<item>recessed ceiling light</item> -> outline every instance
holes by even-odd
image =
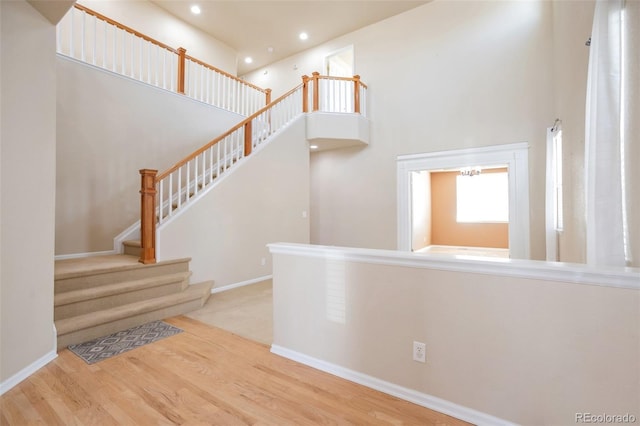
[[[246,57],[244,60],[245,63],[249,64],[253,62],[253,59],[250,57]]]
[[[318,145],[310,145],[310,149],[318,149]]]
[[[199,6],[197,5],[192,5],[190,9],[193,14],[200,14],[201,12],[201,10]]]
[[[305,32],[301,32],[299,35],[300,40],[307,40],[308,38],[308,34]]]
[[[267,52],[269,53],[273,53],[274,49],[274,48],[270,46],[267,48]]]

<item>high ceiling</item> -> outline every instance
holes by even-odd
[[[355,30],[424,4],[429,1],[377,0],[286,0],[282,1],[262,0],[150,0],[154,3],[188,23],[202,30],[235,49],[238,53],[238,74],[241,75]],[[202,11],[198,16],[190,11],[191,5],[198,5]],[[301,41],[298,36],[302,31],[308,34],[307,41]],[[254,60],[248,65],[243,59],[248,56]]]

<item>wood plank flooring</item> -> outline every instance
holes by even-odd
[[[178,316],[165,321],[185,330],[179,334],[91,365],[86,364],[67,349],[60,352],[58,358],[0,397],[0,425],[9,425],[279,425],[463,425],[467,423],[347,381],[272,354],[267,346],[184,316]]]

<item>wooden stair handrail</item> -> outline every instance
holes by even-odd
[[[157,175],[156,179],[156,183],[163,179],[190,161],[228,136],[240,128],[247,125],[249,123],[254,119],[280,102],[300,88],[301,84],[296,87],[261,109],[256,112],[227,131],[214,139],[188,156],[176,163],[168,169]]]
[[[135,30],[134,29],[95,11],[85,6],[76,3],[73,7],[95,17],[122,30],[126,31],[137,37],[141,38],[149,42],[178,55],[178,75],[177,92],[181,94],[185,93],[184,89],[185,85],[185,60],[189,60],[236,81],[263,93],[267,96],[265,104],[270,104],[270,95],[271,89],[264,89],[237,77],[212,65],[206,63],[189,55],[186,55],[186,49],[181,47],[176,49]]]
[[[257,86],[249,82],[243,80],[231,74],[195,58],[189,55],[185,55],[185,58],[200,65],[234,80],[238,81],[242,84],[264,93],[272,89],[264,89]]]
[[[75,3],[74,6],[75,8],[106,22],[128,32],[149,42],[157,45],[174,53],[178,54],[178,50],[171,47],[150,37],[143,34],[119,22],[105,16],[85,6]]]
[[[357,75],[353,76],[355,77],[346,77],[328,76],[324,76],[318,75],[318,79],[332,80],[345,81],[352,81],[359,80],[361,76]],[[368,86],[364,83],[360,82],[359,85],[363,86],[364,88],[368,88]]]

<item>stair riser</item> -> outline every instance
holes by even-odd
[[[140,247],[124,245],[124,254],[130,255],[134,256],[139,257],[141,252],[141,248]]]
[[[58,336],[57,342],[59,351],[72,344],[77,344],[99,337],[105,336],[118,331],[144,324],[151,321],[158,320],[186,313],[201,307],[203,302],[198,298],[157,310],[151,311],[117,320]]]
[[[132,269],[120,270],[90,274],[69,278],[55,279],[55,294],[69,291],[84,289],[118,282],[131,281],[151,277],[189,271],[189,261],[164,264],[141,265]]]
[[[188,285],[188,279],[184,280],[122,293],[103,297],[94,298],[87,300],[71,303],[60,306],[56,306],[54,310],[54,319],[58,320],[97,311],[124,305],[156,297],[177,293],[185,289]]]

